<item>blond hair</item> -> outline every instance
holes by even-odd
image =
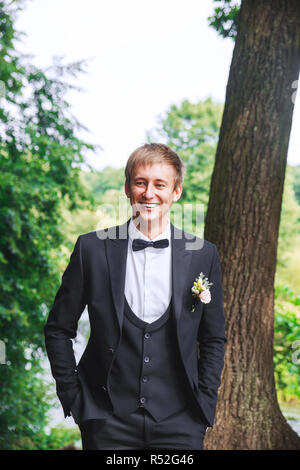
[[[132,152],[128,159],[125,169],[125,176],[128,187],[130,187],[132,176],[136,168],[141,165],[151,165],[155,163],[166,163],[174,168],[176,174],[174,184],[174,190],[183,183],[185,171],[185,167],[183,162],[178,155],[178,154],[165,144],[157,143],[146,143]]]

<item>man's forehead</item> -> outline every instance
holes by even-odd
[[[140,164],[134,169],[133,173],[133,177],[137,178],[138,177],[143,177],[152,175],[153,176],[157,176],[157,179],[161,179],[162,173],[167,177],[168,176],[173,177],[175,172],[174,167],[166,163],[160,163],[156,162],[154,163]]]

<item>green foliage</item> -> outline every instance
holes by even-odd
[[[147,137],[148,141],[162,141],[168,145],[179,154],[186,166],[186,170],[182,196],[178,203],[172,206],[171,218],[172,222],[177,223],[182,219],[184,223],[183,226],[186,231],[199,234],[203,236],[203,227],[196,226],[196,208],[195,204],[199,204],[199,209],[203,214],[203,224],[204,222],[204,213],[208,204],[210,181],[213,169],[216,148],[218,140],[219,131],[223,110],[223,105],[212,101],[210,97],[204,101],[200,101],[194,104],[185,99],[179,106],[173,105],[169,109],[164,116],[159,117],[158,124],[158,128],[147,133]],[[194,205],[194,210],[192,207],[192,202]]]
[[[0,339],[6,343],[6,364],[0,365],[1,396],[0,401],[0,449],[19,448],[23,438],[33,442],[36,433],[42,433],[47,421],[45,414],[52,404],[42,377],[40,361],[44,356],[44,340],[43,329],[47,312],[52,303],[60,281],[60,273],[56,261],[60,256],[64,238],[61,210],[62,202],[71,210],[81,207],[87,200],[92,208],[93,199],[81,183],[79,177],[79,166],[84,160],[84,152],[94,147],[80,139],[75,135],[81,126],[70,112],[69,105],[64,98],[67,91],[74,86],[68,85],[69,76],[75,77],[81,70],[81,64],[77,63],[65,66],[58,60],[46,71],[37,69],[16,52],[15,43],[18,36],[12,23],[23,2],[0,1],[0,79],[5,85],[5,97],[1,99],[0,120],[0,161],[1,169],[0,192],[0,278],[1,282]]]
[[[275,285],[280,284],[285,284],[297,291],[299,290],[300,280],[300,266],[298,261],[300,249],[300,206],[296,199],[295,188],[295,168],[291,166],[287,165],[285,179],[282,205],[279,232],[277,256],[277,265],[275,281]]]
[[[186,170],[184,187],[181,199],[182,202],[201,202],[207,205],[209,194],[209,184],[214,162],[214,159],[223,109],[223,105],[213,102],[211,98],[193,104],[186,99],[178,106],[172,104],[165,117],[159,117],[159,128],[154,131],[146,133],[148,140],[157,141],[162,140],[180,155],[186,166]]]
[[[97,173],[83,173],[84,182],[90,187],[97,202],[102,202],[105,198],[105,194],[109,191],[115,191],[120,192],[124,187],[125,176],[124,175],[124,168],[113,168],[107,165],[101,172]]]
[[[277,286],[275,289],[275,298],[274,353],[274,364],[276,385],[278,396],[281,401],[293,403],[299,403],[300,399],[300,394],[299,353],[295,359],[293,353],[300,349],[300,344],[294,343],[300,340],[300,316],[299,312],[300,296],[295,293],[285,286]],[[292,311],[290,306],[295,306],[298,311]]]
[[[285,177],[282,208],[280,216],[280,233],[278,245],[278,251],[281,263],[284,263],[285,254],[293,247],[300,235],[300,207],[298,202],[297,202],[295,190],[295,180],[294,167],[287,165]]]
[[[29,433],[27,436],[24,432],[19,441],[18,444],[14,450],[65,450],[62,448],[70,446],[73,450],[79,450],[73,444],[81,439],[80,432],[78,428],[70,429],[62,425],[55,428],[52,428],[48,434],[43,430],[39,430],[34,433]]]
[[[294,179],[293,181],[293,185],[297,201],[299,204],[300,206],[300,165],[292,166]]]
[[[220,35],[225,38],[230,37],[235,41],[237,30],[238,16],[241,2],[238,0],[214,0],[215,3],[218,3],[218,5],[214,10],[214,14],[208,18],[209,22],[209,25],[213,27],[218,33]]]
[[[117,169],[107,166],[100,172],[96,174],[86,173],[83,176],[83,180],[88,186],[93,193],[94,197],[97,202],[97,211],[91,218],[93,225],[93,230],[97,229],[101,229],[118,224],[124,223],[131,215],[131,210],[129,202],[125,194],[124,187],[125,178],[124,173],[124,168],[117,168]]]

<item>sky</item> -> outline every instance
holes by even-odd
[[[87,155],[88,163],[99,171],[108,165],[115,167],[124,166],[131,152],[146,141],[146,133],[157,126],[159,116],[164,116],[172,104],[179,105],[185,98],[194,103],[209,97],[218,102],[224,103],[228,76],[234,44],[231,39],[222,39],[208,24],[207,18],[213,13],[213,0],[153,0],[149,2],[138,0],[28,0],[16,23],[17,30],[27,33],[17,48],[23,53],[32,54],[30,61],[41,68],[51,65],[53,56],[63,56],[65,63],[81,60],[88,60],[87,73],[81,75],[78,84],[84,91],[80,93],[72,91],[68,96],[74,115],[90,132],[82,132],[79,136],[100,147],[97,151]],[[295,107],[287,162],[293,165],[300,164],[300,132],[300,99],[296,97]]]

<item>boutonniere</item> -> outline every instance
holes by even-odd
[[[211,302],[210,286],[214,284],[210,282],[209,283],[208,278],[204,277],[204,274],[201,272],[198,278],[196,278],[191,289],[193,297],[195,298],[195,301],[192,306],[192,310],[190,311],[194,312],[196,305],[197,301],[201,300],[205,304]]]

